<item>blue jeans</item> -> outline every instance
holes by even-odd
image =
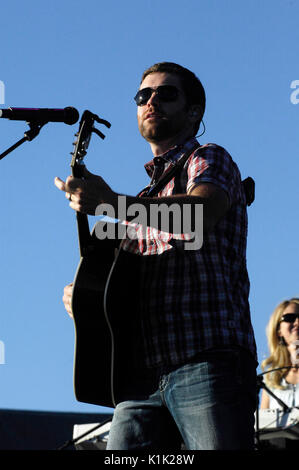
[[[116,406],[109,435],[107,450],[180,450],[183,441],[187,450],[213,450],[254,449],[254,414],[257,394],[256,381],[256,363],[249,353],[238,349],[211,351],[200,354],[194,361],[175,369],[161,369],[153,371],[141,371],[129,379],[124,389],[121,402]]]

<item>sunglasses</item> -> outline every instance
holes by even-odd
[[[145,105],[155,91],[156,94],[162,102],[170,102],[174,101],[178,98],[179,92],[178,88],[174,86],[170,85],[159,86],[155,89],[149,87],[139,90],[134,98],[135,101],[138,106],[142,106]]]
[[[285,321],[283,322],[291,323],[295,322],[296,319],[299,318],[299,313],[289,313],[284,315],[283,315],[280,321],[281,322]]]

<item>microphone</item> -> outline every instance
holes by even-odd
[[[23,121],[39,123],[56,122],[63,122],[70,125],[74,124],[78,121],[79,117],[79,113],[76,108],[71,107],[67,107],[63,109],[36,108],[16,108],[0,109],[0,118],[6,118],[12,120],[19,120]]]

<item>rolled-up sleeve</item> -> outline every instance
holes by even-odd
[[[188,167],[187,171],[188,177],[187,187],[186,188],[188,194],[194,186],[203,183],[212,183],[224,190],[227,194],[229,198],[230,204],[236,199],[236,195],[239,194],[241,180],[239,171],[228,152],[224,148],[214,144],[208,144],[201,147],[192,155],[188,161]]]

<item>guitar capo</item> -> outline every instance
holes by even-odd
[[[82,119],[89,119],[93,121],[92,124],[91,132],[95,133],[96,134],[101,138],[104,139],[105,137],[105,135],[99,130],[93,126],[93,122],[95,121],[106,126],[108,128],[112,127],[111,126],[111,123],[106,120],[102,119],[98,116],[96,114],[89,112],[91,111],[86,110],[83,114]]]

